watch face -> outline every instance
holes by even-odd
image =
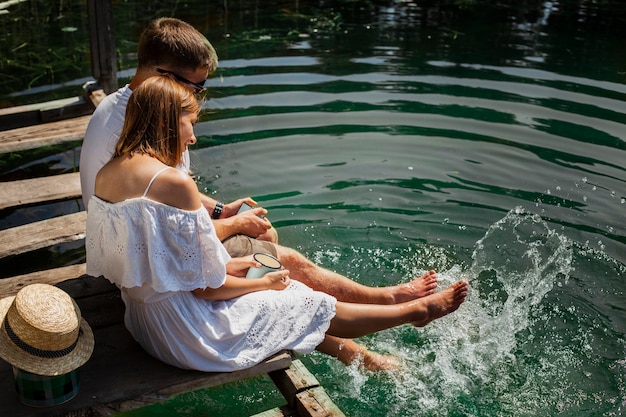
[[[221,202],[217,202],[212,213],[211,217],[214,219],[218,219],[222,213],[224,204]]]

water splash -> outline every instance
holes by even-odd
[[[479,305],[493,320],[482,326],[482,331],[488,330],[503,334],[514,335],[527,328],[533,316],[533,310],[551,289],[558,278],[563,278],[566,282],[571,269],[573,251],[571,243],[564,237],[549,228],[539,215],[527,213],[518,207],[508,213],[506,217],[492,225],[483,238],[476,242],[470,276],[474,277],[471,283]]]
[[[543,394],[533,387],[545,385],[536,379],[550,377],[551,365],[539,364],[540,374],[533,375],[535,364],[528,366],[520,356],[524,339],[531,331],[534,321],[539,319],[538,308],[558,280],[566,280],[570,273],[572,258],[572,247],[569,241],[549,228],[541,217],[516,208],[490,227],[482,239],[476,242],[469,271],[472,293],[470,299],[461,311],[437,322],[427,330],[428,348],[416,357],[421,377],[428,385],[438,387],[434,397],[443,399],[430,411],[437,416],[439,407],[465,410],[470,415],[502,414],[521,415],[542,409]],[[434,361],[424,362],[429,356],[434,356]]]
[[[562,378],[568,364],[575,362],[572,351],[561,351],[562,363],[557,365],[541,354],[531,361],[528,343],[534,337],[533,326],[542,320],[541,306],[554,286],[566,283],[571,272],[573,251],[571,242],[551,229],[541,217],[516,208],[490,227],[483,237],[474,246],[471,267],[452,266],[439,272],[440,286],[446,286],[463,276],[470,281],[471,295],[459,311],[432,323],[419,331],[406,327],[391,330],[372,337],[367,343],[376,350],[389,352],[403,358],[406,368],[398,375],[387,375],[388,381],[380,381],[380,375],[372,376],[372,381],[349,377],[354,383],[347,392],[368,404],[362,415],[381,415],[375,404],[381,397],[373,392],[384,387],[386,402],[383,414],[389,416],[410,416],[417,410],[424,416],[446,416],[451,414],[473,416],[500,415],[533,415],[539,410],[558,410],[558,394],[547,400],[545,380]],[[559,385],[549,384],[552,390]]]

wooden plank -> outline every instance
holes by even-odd
[[[322,387],[313,387],[296,395],[297,402],[296,407],[299,417],[345,417],[345,414],[335,405]]]
[[[300,360],[293,358],[292,363],[288,369],[270,373],[269,375],[275,384],[287,401],[287,403],[290,407],[295,408],[297,394],[307,389],[319,386],[319,382],[304,365]]]
[[[56,285],[65,291],[73,298],[74,298],[81,308],[81,314],[89,322],[90,326],[94,329],[117,325],[124,322],[125,306],[122,300],[120,290],[114,285],[103,277],[93,277],[85,275],[79,278],[67,280]]]
[[[86,271],[86,263],[73,265],[52,269],[40,271],[8,278],[0,279],[0,299],[9,296],[15,295],[22,287],[35,283],[45,283],[54,285],[69,279],[84,275]]]
[[[88,115],[66,120],[19,128],[7,131],[0,132],[0,153],[14,152],[62,143],[72,141],[82,140],[91,115]]]
[[[0,131],[6,131],[10,130],[38,124],[73,118],[93,113],[94,105],[81,97],[77,98],[75,97],[42,103],[11,107],[0,109]]]
[[[289,368],[284,370],[274,371],[269,374],[275,384],[279,389],[287,401],[289,409],[295,409],[299,417],[345,417],[344,415],[332,401],[313,374],[307,369],[301,361],[294,358]]]
[[[223,384],[264,374],[277,370],[288,368],[291,362],[292,358],[288,352],[283,352],[267,359],[263,362],[251,368],[233,372],[211,373],[203,374],[206,376],[197,375],[193,378],[187,378],[187,382],[183,379],[167,387],[155,391],[155,394],[169,396],[180,393]]]
[[[45,102],[15,106],[0,109],[0,116],[15,115],[20,113],[31,112],[36,112],[58,108],[75,103],[78,100],[74,97],[69,98],[59,99]]]
[[[79,172],[71,173],[38,178],[14,181],[0,183],[0,210],[11,207],[51,201],[56,201],[81,197],[80,177]]]
[[[81,313],[84,317],[89,318],[89,322],[92,327],[103,327],[117,324],[123,322],[124,310],[124,305],[118,288],[103,277],[94,277],[85,275],[86,263],[74,265],[7,278],[0,279],[0,299],[9,296],[15,295],[22,288],[33,283],[45,283],[56,286],[64,290],[82,306]]]
[[[29,224],[0,231],[0,258],[27,252],[61,243],[71,242],[85,238],[86,219],[86,211],[79,212]]]
[[[119,289],[113,284],[103,277],[95,277],[83,274],[71,276],[73,279],[68,279],[57,284],[57,286],[70,294],[74,299],[79,300],[90,297],[113,291],[119,292]],[[82,264],[83,268],[86,266]]]

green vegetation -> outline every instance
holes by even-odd
[[[156,17],[169,15],[187,20],[218,42],[222,39],[229,38],[228,48],[249,48],[252,54],[257,47],[271,47],[271,43],[291,41],[302,33],[329,38],[340,36],[342,32],[360,25],[383,25],[418,29],[431,28],[444,29],[457,19],[471,19],[484,26],[512,24],[501,20],[512,14],[518,17],[517,22],[534,22],[539,19],[548,3],[540,0],[428,0],[422,1],[364,0],[337,0],[325,1],[322,8],[319,1],[264,1],[261,8],[258,1],[246,0],[200,1],[165,0],[146,2],[128,0],[114,3],[116,44],[118,51],[118,70],[133,68],[136,40],[145,23]],[[0,4],[0,82],[0,108],[18,104],[44,101],[38,94],[9,97],[15,93],[31,89],[33,93],[40,92],[36,87],[62,84],[91,77],[89,34],[86,2],[82,0],[19,0]],[[618,0],[561,0],[558,5],[562,12],[562,25],[594,27],[601,31],[621,29],[626,21],[626,4]],[[380,17],[388,8],[402,11],[394,21],[386,21]],[[81,82],[75,81],[67,88],[80,94]],[[276,10],[270,19],[258,17],[266,14],[267,8]],[[447,39],[456,40],[463,34],[450,32]],[[285,21],[289,22],[291,30],[279,32],[276,27],[286,28]],[[64,91],[57,93],[65,97],[75,94]],[[48,93],[44,100],[58,98]]]

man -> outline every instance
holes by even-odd
[[[207,78],[217,68],[217,54],[207,39],[189,24],[174,18],[162,18],[151,22],[141,35],[138,46],[138,69],[130,84],[109,95],[98,107],[90,120],[81,151],[80,162],[81,185],[86,208],[93,193],[97,172],[112,156],[124,122],[125,109],[133,90],[149,77],[161,75],[171,77],[198,94],[202,92]],[[341,301],[365,303],[392,304],[411,300],[433,294],[437,285],[437,275],[431,271],[406,284],[390,287],[370,287],[362,285],[346,277],[318,266],[293,249],[278,245],[265,209],[259,207],[237,214],[243,202],[256,205],[251,198],[243,198],[225,205],[201,193],[201,200],[214,220],[216,233],[232,257],[241,257],[257,252],[267,252],[275,255],[290,272],[290,277],[303,283],[316,290],[326,292]],[[396,365],[390,357],[374,353],[350,340],[329,337],[321,346],[322,350],[338,358],[346,364],[361,358],[367,369],[386,369]],[[186,151],[181,169],[189,172],[189,155]]]

